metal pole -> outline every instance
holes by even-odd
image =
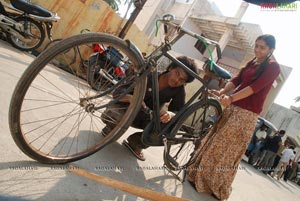
[[[142,9],[147,0],[136,0],[134,3],[135,8],[130,17],[124,26],[119,34],[120,39],[121,38],[124,38],[130,28],[138,15]]]

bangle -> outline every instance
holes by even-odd
[[[233,101],[233,99],[231,95],[229,95],[230,103],[234,102]]]

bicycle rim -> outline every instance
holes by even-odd
[[[213,127],[213,126],[218,120],[221,114],[222,110],[220,105],[217,100],[212,99],[208,99],[207,103],[204,103],[204,101],[199,101],[190,106],[189,108],[182,116],[178,121],[173,129],[172,128],[171,135],[167,139],[167,146],[164,152],[164,160],[165,164],[169,169],[174,170],[180,170],[185,169],[194,162],[196,150],[199,146],[201,141]]]
[[[128,48],[127,43],[111,35],[90,33],[92,34],[77,35],[64,40],[46,50],[33,61],[23,74],[16,87],[11,101],[9,114],[10,118],[9,120],[12,137],[20,149],[30,157],[43,163],[65,163],[81,159],[94,153],[102,148],[109,143],[115,140],[123,134],[129,126],[138,110],[145,90],[145,79],[140,79],[138,75],[139,68],[144,63],[137,55]],[[115,122],[111,119],[107,117],[103,117],[103,113],[108,105],[112,103],[113,99],[113,93],[116,92],[121,85],[117,84],[108,89],[95,91],[86,81],[86,71],[84,62],[88,61],[92,51],[91,45],[97,43],[114,46],[122,54],[124,62],[130,63],[126,76],[119,80],[122,84],[130,80],[137,84],[133,85],[132,100],[129,106],[122,109],[125,111],[121,119]],[[104,137],[100,133],[105,126],[104,120],[114,122],[115,127]],[[74,50],[80,53],[75,62],[73,61],[74,55]],[[85,99],[97,94],[100,96],[95,99]]]

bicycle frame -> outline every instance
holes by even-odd
[[[162,129],[161,130],[160,121],[160,116],[159,97],[159,91],[157,90],[153,90],[153,105],[154,103],[153,116],[154,123],[156,130],[156,132],[163,133],[168,130],[171,126],[184,112],[199,96],[202,92],[206,93],[208,89],[207,84],[204,80],[179,61],[174,57],[167,53],[165,53],[160,56],[167,56],[171,61],[176,62],[178,66],[184,69],[188,74],[192,76],[203,84],[193,95],[185,104],[181,110],[177,112],[175,116],[172,118],[170,122],[166,124],[166,126]],[[152,72],[152,87],[156,89],[158,89],[158,74],[157,70],[156,70]]]
[[[161,21],[165,24],[175,27],[176,30],[179,31],[177,36],[170,41],[166,41],[146,58],[147,62],[146,63],[146,69],[153,68],[153,63],[156,64],[159,59],[164,56],[168,58],[178,66],[182,68],[191,76],[200,81],[202,85],[185,104],[181,110],[177,112],[175,116],[161,129],[160,116],[158,81],[158,72],[156,66],[152,71],[152,88],[156,90],[152,90],[153,96],[153,117],[152,121],[154,124],[154,129],[148,134],[154,133],[158,133],[163,136],[167,135],[170,138],[172,138],[172,134],[168,134],[168,131],[194,101],[199,98],[200,93],[205,93],[204,100],[207,101],[208,97],[208,82],[203,79],[197,74],[191,70],[168,52],[173,44],[174,44],[182,37],[186,34],[198,39],[203,37],[197,34],[176,25],[170,22],[166,21]],[[218,44],[215,42],[205,38],[205,40],[213,44]],[[206,111],[204,111],[204,116],[205,118]],[[143,73],[148,73],[147,71]]]
[[[144,141],[147,146],[165,146],[165,150],[163,155],[165,163],[170,170],[183,169],[192,162],[194,152],[200,141],[213,127],[222,113],[220,104],[214,99],[210,97],[207,85],[208,81],[192,71],[186,66],[173,57],[169,51],[172,45],[187,33],[199,39],[198,35],[183,29],[174,24],[169,24],[177,30],[175,37],[168,34],[163,44],[157,48],[147,57],[143,57],[137,47],[129,41],[125,41],[109,34],[93,33],[73,36],[62,41],[42,52],[30,65],[20,79],[15,89],[10,106],[9,118],[11,133],[18,147],[28,156],[43,163],[52,163],[61,164],[82,159],[98,151],[110,143],[120,138],[130,126],[134,124],[135,115],[139,113],[147,87],[146,79],[151,72],[153,76],[153,97],[154,109],[153,113],[154,119],[145,127],[143,137],[147,137],[151,143]],[[160,112],[157,64],[163,55],[185,70],[187,74],[194,78],[203,84],[192,96],[183,107],[168,124],[160,124]],[[110,80],[99,80],[99,84],[103,87],[95,90],[93,86],[93,82],[89,83],[86,79],[84,69],[76,69],[82,67],[90,61],[90,53],[94,52],[93,47],[95,43],[112,46],[120,52],[124,58],[123,62],[128,64],[128,70],[122,78],[108,87],[104,84]],[[228,72],[226,73],[211,60],[212,68],[208,69],[208,63],[205,64],[205,72],[209,70],[222,78],[228,79]],[[76,61],[76,65],[70,64],[73,51],[79,57]],[[204,37],[203,41],[213,43]],[[125,104],[113,104],[118,102],[125,102]],[[187,150],[187,154],[181,151],[181,149]],[[165,25],[170,22],[164,21]]]
[[[197,74],[191,70],[168,52],[171,50],[171,46],[175,44],[179,39],[185,35],[189,35],[199,40],[202,40],[208,49],[207,44],[214,44],[217,48],[219,50],[218,42],[213,41],[181,27],[180,26],[165,20],[161,20],[162,23],[168,26],[175,28],[178,32],[176,37],[169,41],[165,37],[165,43],[163,43],[157,48],[149,55],[144,58],[145,61],[143,66],[141,66],[139,74],[138,79],[146,79],[148,74],[152,73],[152,87],[154,90],[152,91],[153,95],[153,116],[152,121],[154,124],[154,130],[152,130],[150,134],[154,132],[161,134],[164,136],[168,133],[168,131],[176,122],[181,116],[194,102],[198,97],[199,99],[200,94],[204,93],[204,100],[206,104],[208,97],[208,82],[203,79]],[[202,85],[185,104],[181,110],[177,112],[175,116],[161,129],[160,116],[158,81],[158,72],[156,66],[159,59],[164,56],[166,57],[185,70],[188,74],[196,79],[202,83]],[[120,96],[109,103],[93,108],[96,110],[104,108],[109,104],[118,102],[122,96],[130,92],[134,86],[132,83]],[[115,87],[102,93],[82,99],[81,98],[81,102],[88,100],[95,99],[104,95],[112,92]],[[124,79],[115,85],[117,87],[123,84]],[[220,58],[220,51],[217,50],[218,58]],[[210,56],[213,52],[209,49]],[[206,113],[206,109],[204,112],[204,118]],[[211,67],[213,62],[211,58]],[[169,134],[168,136],[170,139],[171,137]]]

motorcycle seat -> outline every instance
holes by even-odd
[[[13,7],[17,9],[25,12],[26,13],[38,16],[45,17],[51,17],[51,12],[44,8],[37,5],[32,4],[27,2],[24,0],[12,0],[10,1],[13,6]]]

